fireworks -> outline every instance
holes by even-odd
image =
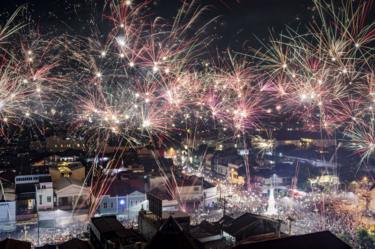
[[[371,123],[367,125],[363,124],[358,125],[346,132],[346,136],[349,137],[348,147],[361,157],[361,159],[360,163],[369,159],[369,157],[373,155],[375,151],[375,136],[374,123],[372,120]]]
[[[219,140],[237,140],[247,149],[249,136],[253,137],[251,145],[262,153],[274,150],[275,140],[258,137],[257,132],[270,128],[268,121],[276,116],[296,117],[305,124],[305,129],[331,135],[336,132],[344,132],[349,140],[348,147],[361,156],[361,163],[373,155],[375,147],[373,124],[374,93],[373,50],[370,45],[375,39],[374,23],[366,24],[365,19],[371,1],[357,4],[350,2],[340,8],[315,0],[314,19],[303,33],[288,29],[285,34],[271,39],[264,49],[258,49],[252,54],[235,53],[230,50],[214,59],[201,61],[212,40],[206,29],[216,18],[208,21],[203,18],[208,8],[198,6],[196,2],[183,2],[181,8],[172,21],[153,16],[149,7],[152,1],[106,1],[101,22],[91,24],[94,32],[85,36],[68,35],[44,36],[23,25],[14,22],[22,8],[18,10],[0,30],[0,45],[3,52],[0,61],[0,126],[22,126],[28,121],[35,123],[56,113],[55,103],[61,101],[67,106],[64,115],[71,126],[72,133],[85,139],[92,153],[101,154],[108,142],[127,147],[140,147],[148,145],[159,147],[164,139],[181,142],[183,136],[194,138],[199,135],[217,135]],[[104,193],[113,179],[98,171],[95,176],[99,179],[92,187],[97,197]],[[245,160],[248,184],[250,180],[250,166],[246,155]],[[115,163],[109,163],[106,168],[117,167]],[[173,195],[173,183],[167,182]]]

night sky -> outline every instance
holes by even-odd
[[[242,49],[249,46],[253,47],[259,45],[258,39],[265,40],[269,35],[271,30],[276,34],[281,32],[287,25],[297,28],[308,19],[312,17],[312,0],[220,0],[202,0],[197,2],[201,5],[209,5],[211,10],[207,16],[207,20],[215,16],[221,17],[212,25],[210,30],[211,34],[215,38],[215,47],[223,49],[230,47],[234,49]],[[26,15],[41,32],[65,32],[86,35],[90,25],[100,20],[101,12],[102,0],[0,0],[1,16],[2,21],[19,6],[23,4],[27,4],[28,10]],[[166,18],[170,18],[174,16],[181,5],[181,1],[175,0],[155,0],[153,3],[153,12],[156,16],[160,16]]]

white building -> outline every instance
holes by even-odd
[[[16,204],[15,200],[4,200],[0,201],[0,232],[11,232],[15,230],[16,230]]]
[[[16,230],[16,208],[15,193],[15,189],[13,188],[4,188],[1,194],[0,209],[0,233],[4,232],[11,232]]]
[[[206,207],[211,207],[213,204],[217,202],[218,196],[217,190],[217,186],[214,185],[206,181],[203,181],[203,205]]]
[[[59,181],[55,183],[56,205],[57,209],[67,210],[71,210],[77,208],[87,208],[89,202],[90,196],[90,189],[84,186],[83,183],[78,181],[71,178],[62,177]]]
[[[43,177],[39,177],[39,183],[36,184],[36,199],[37,209],[38,211],[43,210],[50,210],[54,208],[54,201],[53,184],[50,176],[45,176]]]

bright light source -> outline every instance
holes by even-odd
[[[122,37],[117,37],[117,39],[116,39],[119,46],[123,47],[127,44],[126,43],[125,37],[121,36]]]
[[[149,120],[144,120],[142,124],[142,127],[145,128],[150,127],[151,123]]]

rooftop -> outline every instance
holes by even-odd
[[[161,226],[159,230],[151,240],[148,245],[146,245],[145,249],[160,248],[169,248],[190,249],[195,249],[200,247],[197,241],[196,241],[185,232],[183,230],[179,224],[177,223],[175,219],[170,216],[166,222]]]
[[[1,241],[0,242],[0,249],[31,249],[31,243],[29,242],[21,241],[7,238]]]
[[[320,232],[302,235],[286,237],[285,238],[263,241],[264,242],[251,243],[239,244],[232,249],[269,249],[273,248],[284,249],[317,249],[321,248],[322,249],[326,248],[333,249],[350,249],[351,247],[342,241],[330,232],[327,231]]]
[[[109,240],[114,241],[112,240],[120,241],[121,245],[128,245],[133,244],[136,242],[143,242],[144,240],[135,230],[131,229],[126,229],[116,218],[116,216],[105,216],[101,217],[95,217],[91,218],[91,223],[100,234],[101,238],[105,240]]]
[[[54,188],[57,190],[59,190],[71,185],[75,185],[82,186],[82,182],[79,181],[71,178],[63,177],[62,177],[54,184]]]
[[[129,179],[127,180],[117,180],[113,181],[107,192],[108,195],[113,196],[125,196],[132,193],[136,191],[143,193],[145,193],[144,179]]]

